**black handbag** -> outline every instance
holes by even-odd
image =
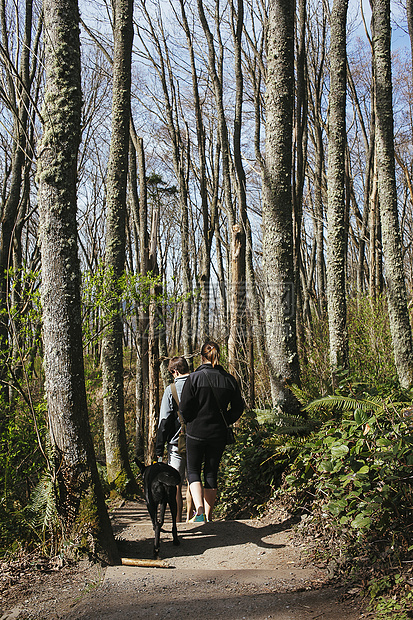
[[[234,444],[236,440],[234,431],[232,427],[233,426],[229,426],[226,420],[222,409],[220,405],[216,394],[207,372],[203,368],[202,371],[207,378],[209,384],[212,391],[220,412],[224,422],[227,430],[226,439],[226,445]]]

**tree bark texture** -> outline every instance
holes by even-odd
[[[324,76],[326,60],[326,17],[324,7],[320,27],[319,54],[317,53],[313,69],[313,80],[309,82],[309,105],[311,109],[313,120],[314,164],[314,174],[313,178],[314,188],[314,208],[315,222],[314,220],[316,251],[316,265],[315,269],[317,293],[317,309],[320,317],[326,315],[327,308],[326,295],[326,277],[324,243],[324,203],[325,173],[324,164],[325,160],[323,136],[323,121],[322,108]]]
[[[297,411],[297,402],[288,388],[288,384],[299,382],[299,367],[296,343],[295,308],[292,215],[292,128],[294,101],[294,0],[271,0],[269,7],[268,30],[268,61],[266,87],[266,159],[263,172],[263,265],[265,281],[265,314],[269,369],[273,404],[286,412]]]
[[[16,222],[25,204],[22,195],[22,187],[24,167],[33,155],[33,144],[30,144],[28,126],[31,84],[33,79],[30,74],[31,40],[33,21],[33,5],[32,0],[25,0],[25,38],[21,47],[20,62],[20,68],[17,64],[19,58],[17,53],[15,70],[19,72],[19,79],[17,83],[11,64],[5,68],[7,89],[4,94],[4,98],[13,113],[13,149],[11,157],[10,182],[8,194],[4,196],[3,191],[0,212],[0,345],[3,350],[7,350],[9,333],[9,315],[7,310],[8,278],[5,274],[13,265],[13,238],[16,239]],[[0,17],[3,55],[11,56],[8,18],[5,2],[0,2]],[[0,393],[8,401],[7,376],[7,366],[0,362],[0,377],[3,381],[0,385]],[[15,330],[14,341],[17,334]],[[32,64],[37,64],[35,59]],[[3,354],[6,359],[8,354]]]
[[[410,41],[411,54],[412,68],[412,76],[413,74],[413,0],[406,0],[406,12],[408,29]]]
[[[402,387],[407,388],[413,384],[413,353],[411,327],[408,312],[401,239],[398,218],[394,147],[392,95],[391,57],[390,50],[391,35],[390,26],[390,0],[371,0],[373,33],[373,48],[375,71],[376,116],[376,148],[379,204],[383,251],[384,256],[387,299],[394,357],[399,380]]]
[[[105,266],[106,307],[105,326],[102,347],[103,400],[104,408],[104,435],[108,481],[120,491],[132,491],[137,487],[129,464],[124,415],[123,370],[123,332],[122,311],[119,300],[119,280],[124,273],[126,237],[125,231],[129,138],[131,70],[131,55],[133,35],[133,24],[132,20],[133,6],[132,0],[115,0],[114,5],[114,41],[112,103],[112,130],[106,184],[106,243]]]
[[[305,177],[307,142],[307,111],[308,107],[307,96],[306,69],[306,44],[305,40],[307,20],[306,9],[306,0],[299,0],[298,7],[298,18],[299,40],[297,47],[296,74],[296,103],[294,125],[295,144],[293,149],[296,154],[296,162],[294,168],[293,193],[293,228],[294,250],[294,278],[297,285],[297,345],[299,349],[303,350],[305,343],[303,324],[303,293],[300,280],[301,258],[301,235],[303,212],[303,196]]]
[[[192,330],[192,281],[188,240],[190,235],[189,220],[189,202],[188,174],[190,155],[190,141],[185,146],[180,125],[178,110],[181,104],[179,98],[171,65],[168,47],[162,25],[160,35],[157,34],[148,13],[146,13],[151,29],[153,39],[158,55],[157,71],[161,81],[164,98],[165,115],[172,148],[172,156],[176,178],[178,182],[178,196],[181,215],[181,273],[183,293],[184,298],[182,304],[182,328],[183,350],[185,357],[191,361],[193,337]]]
[[[330,75],[328,149],[328,201],[327,224],[327,296],[330,350],[330,365],[334,383],[338,369],[348,367],[348,346],[346,292],[346,262],[345,189],[346,111],[346,24],[348,0],[334,0],[331,16]]]
[[[245,390],[246,386],[242,384],[246,377],[242,374],[241,351],[246,352],[246,301],[245,278],[245,237],[240,224],[234,224],[231,236],[231,277],[230,300],[230,325],[228,341],[228,370],[240,383]]]
[[[229,228],[231,229],[235,222],[235,217],[231,186],[231,166],[232,166],[227,123],[225,115],[225,106],[224,106],[222,77],[223,73],[223,62],[222,55],[217,64],[214,42],[214,37],[209,27],[206,17],[202,0],[197,0],[198,12],[200,20],[208,45],[208,68],[215,100],[218,125],[219,137],[222,155],[222,170],[223,188]],[[219,34],[219,18],[216,10],[215,15],[215,21],[217,29],[217,34]],[[218,2],[216,2],[216,8],[217,10]]]
[[[45,379],[50,437],[55,456],[54,468],[58,489],[57,503],[65,535],[69,537],[78,515],[81,500],[87,502],[88,520],[93,523],[98,555],[110,563],[118,563],[119,559],[97,471],[88,418],[84,374],[81,322],[80,275],[77,245],[76,206],[77,156],[80,139],[81,107],[79,20],[77,0],[43,0],[45,27],[47,34],[45,46],[46,88],[43,111],[44,125],[43,137],[40,143],[38,168],[40,217],[39,236],[41,245],[43,328]]]
[[[232,286],[230,317],[230,333],[228,345],[228,360],[230,371],[238,378],[243,392],[248,393],[248,385],[250,381],[250,377],[254,372],[254,366],[249,366],[247,362],[248,355],[247,350],[246,276],[247,232],[249,226],[247,210],[246,177],[242,159],[241,139],[242,135],[242,108],[244,92],[244,85],[242,65],[242,38],[244,15],[243,0],[238,0],[236,8],[231,2],[233,38],[234,42],[234,66],[236,89],[233,140],[233,154],[239,217],[239,222],[232,227],[231,236],[231,288]],[[252,297],[256,291],[251,291]],[[252,376],[250,382],[254,382]]]
[[[216,216],[216,208],[212,199],[211,217],[209,217],[207,183],[206,134],[202,114],[202,106],[199,91],[198,78],[192,34],[187,19],[184,0],[180,0],[182,22],[186,37],[188,50],[190,57],[193,96],[194,100],[194,109],[196,124],[197,145],[199,157],[199,178],[203,227],[201,254],[200,275],[199,279],[201,292],[200,315],[200,324],[199,329],[201,342],[205,342],[209,337],[209,316],[210,292],[211,248]]]
[[[139,323],[139,341],[137,349],[136,412],[136,441],[135,450],[136,454],[144,456],[146,448],[146,432],[148,424],[149,410],[149,402],[148,391],[146,387],[149,383],[149,355],[148,348],[149,326],[149,309],[141,304],[138,309]],[[147,275],[151,268],[149,261],[148,207],[145,156],[143,145],[143,141],[140,137],[138,144],[137,156],[139,176],[139,221],[140,225],[139,232],[141,272],[143,276]]]
[[[157,431],[159,418],[159,343],[157,331],[159,327],[157,320],[156,302],[154,298],[150,304],[149,335],[148,348],[149,366],[148,389],[149,404],[147,438],[146,463],[148,466],[156,457],[155,448]],[[156,287],[151,287],[151,297],[155,298],[156,292]]]

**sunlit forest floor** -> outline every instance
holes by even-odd
[[[262,519],[224,521],[220,520],[203,525],[181,523],[178,528],[181,546],[173,547],[169,521],[165,523],[161,546],[161,557],[170,568],[143,568],[120,566],[104,569],[86,562],[71,566],[63,565],[56,559],[47,564],[26,561],[19,567],[17,562],[2,566],[2,595],[1,604],[2,620],[48,618],[52,620],[60,618],[90,620],[158,617],[163,618],[243,618],[293,620],[322,618],[326,620],[356,620],[373,616],[363,611],[358,589],[351,584],[331,580],[329,565],[314,564],[308,559],[306,543],[294,539],[292,519],[286,514],[274,511]],[[144,504],[127,501],[112,512],[112,520],[122,557],[151,559],[153,541],[151,525]]]

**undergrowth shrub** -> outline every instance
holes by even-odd
[[[247,518],[258,515],[263,512],[269,499],[274,491],[281,483],[283,471],[297,453],[302,440],[299,435],[314,427],[314,423],[298,416],[294,417],[280,416],[273,413],[265,417],[268,421],[259,424],[255,411],[247,411],[241,418],[236,431],[236,443],[227,447],[220,466],[218,483],[219,497],[217,512],[222,516],[228,518]]]
[[[228,518],[248,518],[259,513],[270,497],[273,488],[279,484],[281,479],[281,469],[273,464],[271,457],[274,452],[268,442],[271,436],[271,431],[269,425],[259,425],[254,412],[250,411],[244,413],[236,430],[236,443],[227,447],[221,462],[218,483],[219,494],[216,511],[220,516]]]
[[[328,324],[327,317],[314,320],[311,329],[311,333],[307,333],[303,349],[299,351],[301,383],[305,388],[310,398],[315,398],[328,392],[331,382],[331,377],[329,365]]]
[[[391,390],[397,383],[397,374],[392,353],[392,345],[387,306],[385,296],[381,296],[373,303],[370,297],[360,295],[356,298],[349,299],[347,310],[347,327],[349,343],[349,364],[352,376],[356,378],[358,382],[381,389]],[[307,329],[305,342],[299,352],[301,381],[303,388],[311,400],[331,393],[331,375],[329,359],[329,345],[328,322],[327,316],[319,317],[312,316],[311,331]]]
[[[281,489],[276,492],[276,496],[289,504],[291,509],[307,512],[304,524],[306,531],[316,533],[322,543],[319,548],[340,559],[347,558],[349,565],[371,566],[371,558],[388,565],[411,560],[413,555],[412,533],[413,511],[413,409],[407,406],[408,402],[398,402],[365,393],[357,397],[333,396],[318,400],[307,407],[311,414],[319,408],[330,406],[341,412],[341,420],[330,420],[304,440],[296,457],[289,468]]]
[[[3,403],[5,414],[1,429],[0,444],[0,554],[11,549],[16,550],[30,539],[30,532],[23,516],[22,511],[29,501],[31,493],[38,483],[45,461],[40,449],[32,415],[23,402],[15,401],[13,412]],[[44,406],[42,402],[37,408],[35,412],[40,439],[44,440],[45,432]]]
[[[362,296],[349,300],[348,307],[349,361],[352,374],[357,377],[358,381],[381,387],[394,385],[397,380],[397,374],[392,353],[392,344],[389,321],[385,296],[381,295],[373,304],[370,297]]]
[[[407,620],[413,617],[413,592],[410,583],[411,579],[397,569],[391,574],[381,575],[370,580],[365,592],[369,599],[369,609],[375,612],[375,620]]]

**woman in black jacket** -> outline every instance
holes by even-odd
[[[183,388],[180,403],[180,410],[186,423],[187,449],[187,469],[188,481],[196,510],[195,515],[190,521],[200,523],[211,520],[217,493],[217,475],[220,462],[227,441],[227,426],[239,419],[244,409],[244,404],[237,381],[219,365],[219,345],[210,341],[204,344],[201,350],[201,366],[189,375]],[[204,486],[201,481],[201,472],[203,466]]]

